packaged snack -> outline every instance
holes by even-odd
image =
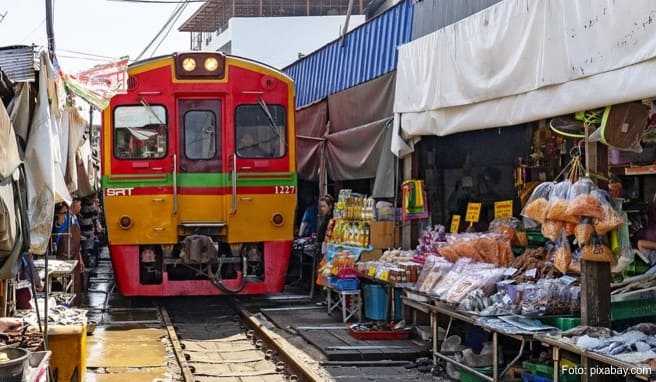
[[[576,227],[579,225],[577,224],[568,222],[564,224],[564,231],[567,236],[574,236],[576,233]]]
[[[568,180],[557,183],[553,188],[550,194],[548,208],[547,207],[546,219],[567,222],[578,223],[578,217],[567,214],[569,192],[570,192],[572,185]]]
[[[552,220],[546,220],[542,226],[541,231],[544,237],[552,241],[554,241],[558,239],[563,231],[564,223],[560,221]]]
[[[554,254],[554,265],[558,271],[562,273],[566,273],[572,260],[572,255],[570,246],[569,242],[564,235],[559,241],[555,249]]]
[[[546,215],[548,204],[549,195],[554,185],[554,182],[546,182],[537,186],[534,190],[521,213],[522,216],[540,224],[544,222]]]
[[[601,201],[591,194],[581,194],[570,201],[567,209],[566,214],[570,216],[578,216],[583,217],[602,218],[603,212]]]
[[[612,251],[605,245],[601,243],[601,241],[596,238],[588,245],[584,246],[581,250],[581,258],[586,261],[603,262],[613,263],[614,257]]]
[[[591,240],[594,233],[594,227],[590,218],[584,218],[576,227],[575,234],[577,242],[579,246],[583,246],[589,244]]]
[[[618,228],[623,224],[624,224],[624,220],[620,213],[613,208],[610,204],[605,204],[603,207],[603,212],[601,218],[595,219],[594,222],[594,229],[598,235],[604,235]]]

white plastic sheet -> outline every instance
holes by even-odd
[[[394,111],[402,116],[395,123],[396,130],[408,137],[423,135],[446,135],[466,131],[510,125],[655,95],[656,79],[653,74],[653,61],[656,57],[656,2],[648,0],[619,1],[609,0],[506,0],[477,14],[401,47],[399,53]],[[392,146],[396,153],[408,151],[397,133]]]
[[[50,82],[51,76],[56,76],[46,52],[42,52],[40,58],[41,62],[39,78],[39,89],[36,106],[27,143],[25,157],[27,181],[28,209],[28,214],[30,222],[30,236],[31,240],[30,251],[35,254],[45,254],[52,227],[55,203],[62,201],[70,204],[71,198],[64,181],[61,163],[61,153],[59,145],[58,128],[54,114],[61,114],[52,110],[50,106],[48,90],[53,88]],[[59,102],[54,102],[55,107],[59,106]],[[53,95],[53,100],[57,99],[57,95]]]
[[[0,101],[0,180],[9,177],[16,169],[20,164],[20,160],[17,142],[10,118],[3,104]]]

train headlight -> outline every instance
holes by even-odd
[[[129,216],[125,215],[119,219],[119,225],[121,229],[126,230],[130,229],[132,227],[133,223],[132,219]]]
[[[207,57],[204,62],[204,69],[210,72],[213,72],[217,70],[219,66],[219,64],[218,60],[214,57]]]
[[[283,215],[279,213],[275,213],[272,217],[272,219],[271,220],[274,226],[282,226],[284,222],[284,217]]]
[[[185,71],[190,72],[194,71],[196,68],[197,64],[195,59],[191,57],[186,57],[182,62],[182,66]]]

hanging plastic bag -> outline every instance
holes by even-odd
[[[622,215],[616,210],[611,201],[609,194],[603,190],[595,190],[592,194],[602,201],[602,215],[594,220],[594,226],[595,230],[598,235],[604,235],[620,227],[625,221]]]
[[[583,246],[589,244],[595,231],[592,222],[591,218],[583,218],[580,223],[576,226],[575,233],[576,239],[579,246]]]
[[[566,222],[578,223],[578,219],[574,216],[567,214],[568,202],[568,197],[573,184],[568,180],[557,183],[553,188],[549,197],[549,202],[545,219]]]
[[[587,217],[600,218],[602,215],[602,201],[596,197],[597,195],[592,192],[598,188],[590,178],[584,177],[573,184],[568,195],[569,203],[566,214],[570,216]]]
[[[546,182],[538,185],[534,190],[521,213],[522,216],[536,223],[543,224],[546,218],[546,214],[549,201],[549,196],[553,187],[556,184],[552,182]]]
[[[543,236],[548,239],[552,241],[556,241],[561,235],[563,231],[564,223],[560,221],[552,220],[546,220],[543,224],[541,230]]]
[[[594,237],[591,244],[584,246],[581,251],[581,258],[586,261],[603,262],[611,263],[614,262],[613,252],[605,245],[601,241],[598,237]]]
[[[554,252],[554,265],[561,273],[565,274],[568,270],[570,264],[572,260],[572,256],[571,249],[569,242],[566,236],[562,235],[560,240],[558,242]]]

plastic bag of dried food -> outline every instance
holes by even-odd
[[[563,229],[566,235],[569,236],[574,236],[576,233],[576,227],[579,225],[577,224],[568,222],[564,224],[564,228]]]
[[[498,250],[497,241],[495,237],[491,235],[484,235],[476,241],[475,246],[477,251],[481,258],[481,261],[488,263],[492,263],[497,264],[499,259],[499,255]]]
[[[557,183],[552,189],[549,199],[549,203],[547,208],[546,219],[567,222],[578,223],[578,217],[568,214],[567,211],[569,204],[568,199],[572,184],[569,180]]]
[[[546,220],[541,227],[541,231],[544,237],[552,241],[556,241],[561,235],[563,231],[564,225],[563,221],[550,220]]]
[[[544,182],[535,187],[534,191],[529,198],[521,213],[522,216],[534,222],[541,224],[544,222],[546,215],[548,204],[549,196],[555,183],[551,182]]]
[[[512,217],[513,218],[497,219],[493,220],[490,224],[489,229],[490,232],[498,233],[503,235],[507,237],[511,241],[514,239],[516,232],[521,226],[521,222],[516,218]]]
[[[612,251],[607,246],[603,244],[599,238],[595,237],[589,245],[584,246],[581,250],[581,258],[586,261],[603,262],[611,263],[615,260]]]
[[[565,213],[570,216],[586,217],[597,218],[601,218],[603,214],[602,203],[599,199],[592,194],[582,194],[577,196],[569,201],[569,205]]]
[[[576,241],[579,246],[583,246],[589,244],[595,231],[593,224],[592,218],[583,218],[580,223],[576,226],[575,233]]]
[[[556,247],[554,251],[554,265],[558,271],[562,273],[566,273],[572,260],[571,248],[567,237],[563,235],[558,242]]]
[[[624,222],[622,215],[610,205],[607,204],[603,206],[603,213],[601,218],[594,220],[594,228],[597,234],[604,235],[620,227]]]

